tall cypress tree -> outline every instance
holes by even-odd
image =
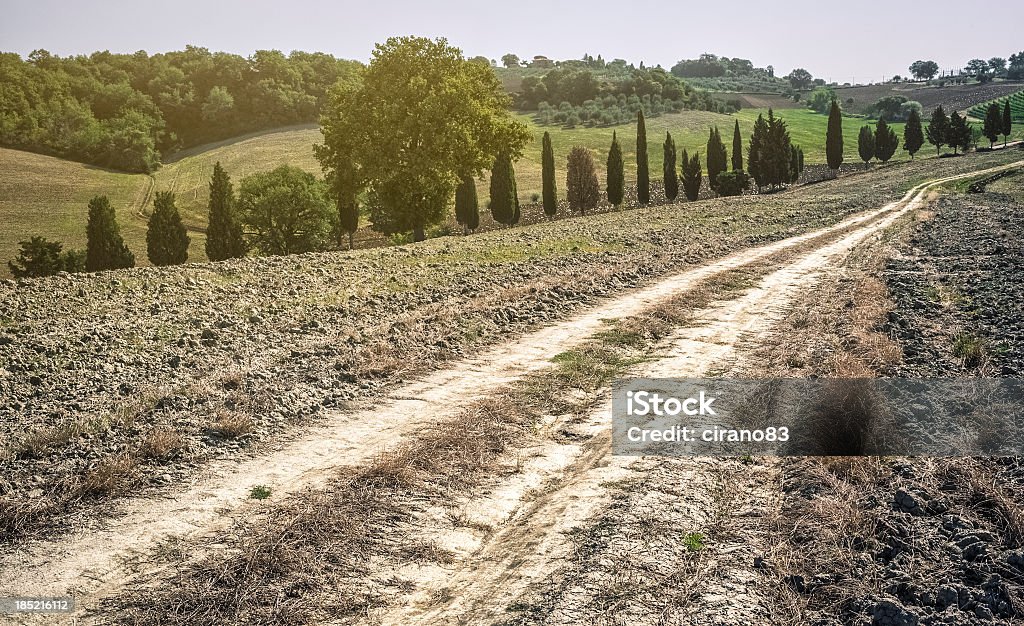
[[[1001,134],[1003,124],[1001,108],[998,103],[994,102],[988,106],[983,126],[983,134],[990,142],[990,148],[994,147],[994,143],[997,139],[999,134]]]
[[[670,201],[674,201],[678,194],[679,186],[678,176],[676,172],[676,146],[669,132],[666,132],[666,137],[663,148],[664,152],[663,159],[663,166],[664,188],[666,198]]]
[[[965,154],[971,143],[971,127],[966,120],[966,116],[962,117],[954,110],[950,116],[949,128],[949,132],[947,140],[949,144],[954,150],[954,154],[957,154],[958,147],[963,149]]]
[[[758,150],[759,163],[758,167],[763,184],[773,187],[773,188],[790,182],[791,142],[786,123],[780,118],[774,116],[773,110],[769,108],[767,120],[763,122],[763,140]]]
[[[753,131],[749,144],[748,157],[748,172],[754,180],[759,190],[766,184],[766,161],[767,147],[766,143],[768,126],[762,114],[760,114],[754,124]]]
[[[910,155],[913,160],[915,154],[923,145],[924,141],[924,137],[920,115],[916,109],[911,109],[907,122],[904,128],[904,148]]]
[[[877,123],[874,137],[875,149],[875,156],[883,163],[887,162],[894,154],[898,146],[898,138],[895,132],[887,123],[883,117],[880,117]]]
[[[608,200],[613,206],[618,207],[622,204],[624,195],[624,165],[622,152],[615,131],[613,131],[613,138],[608,157],[606,175]]]
[[[735,171],[739,171],[743,170],[742,142],[738,120],[735,120],[734,131],[732,146],[732,169]]]
[[[950,121],[940,104],[933,112],[928,126],[926,130],[926,136],[929,142],[936,146],[937,151],[937,155],[941,155],[941,147],[949,143],[950,125]]]
[[[151,263],[156,266],[162,266],[182,264],[187,260],[187,252],[190,241],[175,203],[175,196],[171,191],[156,192],[154,203],[154,210],[149,219],[146,238],[147,242],[147,255]]]
[[[647,205],[650,201],[650,187],[649,170],[648,149],[644,115],[642,109],[637,112],[637,141],[636,145],[637,163],[637,198],[640,205]]]
[[[95,196],[89,203],[87,230],[86,268],[88,272],[134,267],[136,260],[125,244],[120,234],[115,213],[106,196]]]
[[[830,107],[826,135],[826,158],[828,166],[831,170],[834,178],[844,159],[844,155],[841,111],[837,101],[833,100]]]
[[[232,183],[229,176],[218,161],[215,164],[211,181],[209,185],[209,211],[205,247],[207,257],[212,261],[217,261],[244,256],[246,252],[241,223],[234,210],[234,199]]]
[[[542,187],[543,207],[545,215],[550,218],[556,215],[557,211],[557,194],[555,174],[555,164],[553,150],[550,135],[547,131],[543,134],[542,161]]]
[[[706,145],[706,165],[708,173],[709,184],[712,189],[717,191],[717,178],[720,173],[724,172],[727,166],[727,160],[725,148],[723,144],[717,127],[713,127],[710,131],[708,141]]]
[[[792,185],[798,182],[800,174],[800,169],[799,152],[797,146],[791,145],[791,151],[789,167],[789,181]]]
[[[1004,147],[1006,146],[1008,138],[1012,130],[1012,118],[1009,98],[1008,97],[1004,104],[1002,115],[1002,124],[1001,133],[1004,137]]]
[[[455,206],[456,220],[464,229],[464,233],[468,233],[474,231],[479,225],[479,212],[478,199],[475,181],[471,176],[463,176],[459,185],[456,189],[455,198]]]
[[[517,222],[516,215],[518,202],[512,165],[511,160],[507,153],[502,152],[497,157],[491,171],[490,188],[490,210],[494,219],[499,223],[509,226]]]
[[[587,148],[580,146],[573,146],[567,158],[567,169],[566,192],[571,211],[579,210],[583,216],[587,210],[595,208],[600,200],[600,194],[599,185],[592,153]]]
[[[701,165],[698,153],[695,152],[688,160],[684,149],[683,158],[683,171],[682,182],[685,194],[688,200],[693,201],[698,199],[701,183]]]

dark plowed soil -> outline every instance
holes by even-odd
[[[899,374],[912,377],[934,377],[956,375],[986,375],[1019,377],[1024,369],[1024,207],[1008,195],[996,193],[947,195],[937,203],[935,218],[922,223],[904,250],[904,256],[890,261],[886,274],[887,284],[897,307],[890,317],[891,333],[904,345],[905,365]]]
[[[806,562],[786,579],[796,596],[807,603],[805,613],[816,626],[860,625],[1017,624],[1024,616],[1024,463],[1020,458],[1001,458],[808,460],[787,468],[787,489],[782,520]],[[929,378],[987,376],[1019,377],[1024,369],[1024,206],[1010,194],[987,192],[978,194],[950,193],[934,204],[934,216],[919,223],[883,274],[895,307],[884,330],[901,344],[905,359],[896,369],[897,376]]]

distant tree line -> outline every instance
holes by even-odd
[[[58,156],[130,172],[151,172],[160,164],[161,156],[178,149],[275,126],[316,121],[332,85],[338,82],[355,80],[361,64],[320,53],[293,52],[287,56],[277,50],[259,50],[249,58],[190,46],[181,51],[149,55],[144,51],[128,54],[97,52],[87,56],[61,57],[39,49],[24,59],[13,53],[0,53],[0,145]]]

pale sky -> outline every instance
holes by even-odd
[[[368,60],[374,44],[394,35],[444,36],[468,56],[482,55],[495,60],[508,51],[527,58],[539,53],[554,59],[578,58],[587,53],[670,68],[678,59],[695,57],[704,52],[750,59],[757,66],[773,65],[780,77],[795,67],[804,67],[815,76],[839,82],[866,82],[908,73],[907,66],[916,59],[933,59],[945,70],[962,66],[971,58],[1006,57],[1024,48],[1017,26],[1024,23],[1024,1],[992,2],[993,27],[986,29],[970,6],[950,0],[866,4],[811,1],[704,0],[699,2],[634,0],[398,0],[314,2],[307,0],[106,1],[0,0],[0,50],[25,55],[40,47],[62,56],[100,50],[157,52],[180,49],[188,44],[247,55],[258,49],[323,51],[345,58]]]

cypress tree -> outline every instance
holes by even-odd
[[[241,223],[234,211],[234,199],[232,183],[229,176],[218,161],[215,164],[211,181],[209,185],[209,208],[205,247],[207,257],[212,261],[217,261],[244,256],[246,252]]]
[[[555,175],[555,166],[554,157],[550,134],[546,131],[543,136],[542,161],[542,187],[543,207],[545,215],[550,218],[556,215],[557,211],[557,195]]]
[[[686,154],[684,149],[683,173],[682,180],[685,195],[689,201],[697,200],[700,191],[702,171],[698,153],[695,152],[689,160],[686,159]]]
[[[156,192],[154,203],[154,210],[149,220],[146,237],[147,245],[147,255],[151,263],[156,266],[162,266],[182,264],[187,260],[188,248],[190,241],[175,204],[175,196],[171,191]]]
[[[510,158],[507,153],[502,152],[497,157],[491,171],[490,188],[490,210],[493,217],[498,223],[511,226],[517,222],[516,215],[518,201],[517,197],[513,170]]]
[[[844,160],[844,153],[842,127],[842,115],[837,101],[833,100],[830,107],[826,135],[826,155],[828,167],[832,170],[833,177],[837,176],[837,172]]]
[[[1001,134],[1003,124],[1001,108],[998,103],[993,102],[988,106],[983,126],[983,134],[990,142],[990,148],[994,147],[994,143],[997,139],[999,134]]]
[[[804,170],[804,154],[801,146],[798,149],[798,169],[801,174]]]
[[[637,159],[637,197],[639,204],[644,205],[649,204],[650,198],[650,188],[649,171],[648,150],[645,123],[643,111],[642,109],[637,112],[637,143],[636,147]]]
[[[887,162],[894,154],[899,144],[895,131],[889,126],[883,117],[880,117],[877,123],[875,133],[875,156],[883,163]]]
[[[574,146],[567,157],[567,184],[566,191],[571,211],[579,210],[584,216],[588,210],[596,207],[600,199],[599,185],[592,153],[586,147]]]
[[[875,156],[875,139],[874,134],[869,125],[864,125],[860,130],[858,138],[858,151],[861,158],[866,164]]]
[[[622,204],[624,195],[624,166],[622,152],[615,131],[613,131],[613,138],[607,162],[607,194],[609,202],[617,208]]]
[[[1008,138],[1012,130],[1012,118],[1009,98],[1005,101],[1002,116],[1002,122],[1001,133],[1004,137],[1004,147],[1006,146]]]
[[[791,154],[789,166],[789,181],[792,185],[798,182],[800,175],[799,152],[797,146],[791,146]]]
[[[732,146],[732,169],[735,171],[739,171],[743,170],[742,143],[738,120],[735,120],[734,131]]]
[[[717,176],[727,168],[727,157],[725,148],[722,142],[718,128],[715,127],[710,130],[709,137],[706,148],[706,162],[709,184],[712,189],[717,190]]]
[[[666,137],[664,145],[663,167],[664,185],[664,189],[666,197],[669,201],[673,201],[677,198],[679,187],[678,182],[678,176],[676,172],[676,147],[670,133],[666,132]]]
[[[950,121],[940,104],[933,112],[928,126],[926,130],[926,136],[929,142],[936,146],[937,151],[937,155],[941,155],[941,147],[949,142]]]
[[[950,116],[948,140],[950,146],[954,149],[954,154],[957,154],[958,147],[964,150],[965,154],[970,145],[971,139],[971,126],[966,122],[966,117],[961,117],[955,110]]]
[[[753,131],[749,145],[748,158],[748,171],[757,186],[759,191],[766,182],[764,160],[766,153],[767,130],[768,126],[762,114],[760,114],[754,124]]]
[[[135,267],[135,256],[129,251],[120,234],[115,213],[106,196],[95,196],[89,203],[87,230],[86,270],[92,272],[113,269]]]
[[[475,230],[479,225],[479,214],[478,199],[475,181],[471,176],[464,176],[456,189],[455,200],[455,206],[456,220],[463,228],[466,234]]]
[[[910,155],[913,160],[915,154],[923,145],[924,141],[924,137],[920,115],[916,109],[912,109],[910,113],[906,124],[904,128],[904,148]]]
[[[773,110],[769,108],[769,113],[766,125],[766,137],[760,152],[762,174],[766,183],[773,187],[779,186],[790,182],[791,140],[784,120],[774,116]]]

